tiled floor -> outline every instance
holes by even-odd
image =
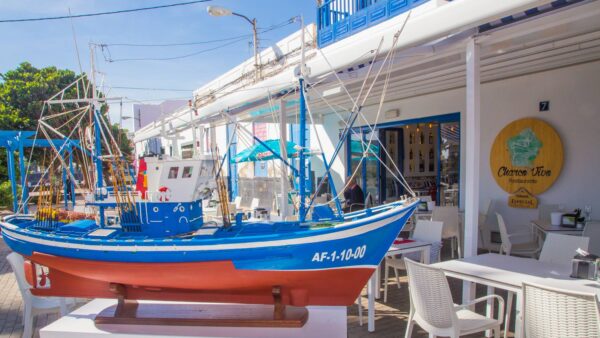
[[[366,306],[367,302],[366,293],[363,298],[364,313],[364,326],[359,325],[357,308],[356,304],[348,309],[348,337],[367,337],[371,338],[382,337],[404,337],[409,307],[408,287],[405,275],[401,279],[401,289],[398,288],[395,282],[391,282],[388,302],[384,304],[382,300],[376,302],[376,332],[368,333],[366,322]],[[1,239],[0,242],[0,338],[13,338],[21,337],[23,329],[21,322],[22,314],[22,299],[16,282],[9,265],[5,258],[10,251]],[[38,329],[57,319],[57,315],[43,315],[37,317],[35,337],[39,337]],[[451,287],[456,300],[460,299],[461,282],[451,279]],[[427,337],[426,333],[415,326],[412,337]],[[478,289],[478,295],[484,293],[486,289]],[[469,337],[482,337],[482,335],[473,335]],[[479,308],[481,314],[484,308]]]

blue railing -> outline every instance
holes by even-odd
[[[321,48],[358,32],[407,11],[428,1],[429,0],[323,0],[317,11],[318,43]]]

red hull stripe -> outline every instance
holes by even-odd
[[[237,270],[231,261],[180,263],[128,263],[84,260],[66,258],[37,253],[33,253],[31,261],[49,268],[50,288],[32,288],[32,294],[43,296],[53,296],[111,298],[116,296],[109,291],[109,283],[123,284],[127,289],[127,298],[134,299],[169,300],[261,304],[272,304],[271,290],[273,286],[281,286],[283,303],[298,306],[316,305],[329,306],[348,306],[352,304],[374,271],[374,267],[366,267],[297,271],[271,271]]]

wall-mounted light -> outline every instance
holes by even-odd
[[[387,111],[386,110],[384,117],[385,115],[385,119],[389,119],[387,120],[398,118],[400,115],[400,110],[398,109],[392,109]]]

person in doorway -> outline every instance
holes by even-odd
[[[344,212],[350,212],[363,209],[364,205],[365,199],[363,191],[360,186],[356,183],[356,179],[352,176],[346,178],[348,183],[344,192],[345,203]]]

